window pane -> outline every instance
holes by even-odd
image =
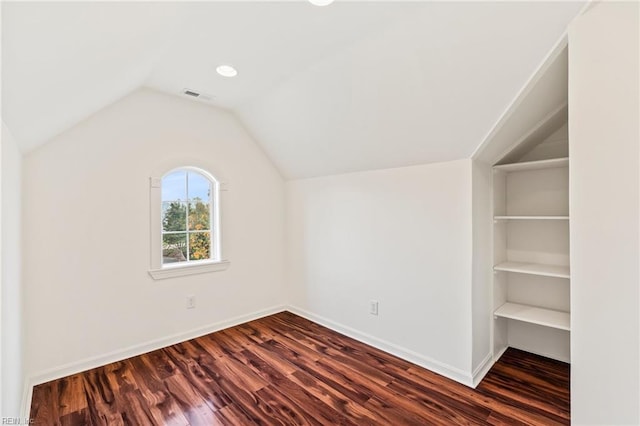
[[[198,199],[194,200],[190,200],[189,207],[189,230],[210,230],[210,205]]]
[[[195,201],[199,200],[204,203],[208,204],[211,194],[211,182],[204,176],[196,172],[188,172],[188,196],[190,201]]]
[[[179,234],[167,234],[163,235],[163,264],[173,263],[186,261],[187,249],[187,233],[181,233]]]
[[[162,217],[163,231],[186,231],[186,216],[187,208],[186,203],[176,202],[162,202]]]
[[[201,260],[210,258],[210,232],[200,232],[196,233],[189,233],[189,252],[189,260]]]
[[[186,201],[186,177],[187,173],[184,171],[177,171],[165,176],[162,180],[162,201],[178,201],[176,200]]]

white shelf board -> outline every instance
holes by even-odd
[[[543,326],[570,331],[570,315],[569,313],[525,305],[507,302],[498,308],[493,314],[497,317],[507,318]]]
[[[493,169],[507,172],[548,169],[553,168],[568,167],[569,163],[569,158],[557,158],[559,159],[554,159],[534,161],[527,162],[498,165],[494,166]]]
[[[570,270],[569,266],[551,265],[532,263],[507,261],[494,266],[494,271],[502,271],[544,276],[563,278],[570,278]]]
[[[569,220],[569,216],[495,216],[493,220]]]

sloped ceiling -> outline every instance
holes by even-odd
[[[584,2],[371,2],[338,0],[328,7],[315,7],[303,0],[283,2],[242,2],[150,3],[90,2],[2,3],[2,116],[26,152],[143,85],[178,96],[185,87],[213,96],[209,103],[235,112],[287,179],[466,158],[472,154],[580,10]],[[236,78],[228,79],[215,74],[216,65],[230,63],[240,71]]]

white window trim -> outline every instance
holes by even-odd
[[[158,177],[151,177],[149,182],[150,184],[150,220],[151,266],[148,273],[154,280],[158,280],[226,270],[230,265],[230,261],[224,258],[222,243],[223,236],[221,200],[223,194],[228,191],[228,183],[216,180],[218,187],[216,199],[217,222],[214,226],[218,227],[217,251],[219,260],[201,261],[189,263],[162,265],[162,225],[161,200],[162,178]],[[203,168],[199,170],[192,167],[180,167],[184,169],[193,169],[199,172],[207,170]]]
[[[203,261],[189,265],[169,266],[159,269],[151,269],[147,272],[156,280],[199,274],[211,272],[224,271],[230,266],[230,261],[226,260],[222,260],[220,261]]]

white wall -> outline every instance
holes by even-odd
[[[603,2],[592,8],[572,24],[569,35],[569,106],[571,250],[572,372],[572,421],[576,424],[640,424],[640,362],[639,223],[639,151],[640,139],[639,74],[639,3]]]
[[[491,342],[493,262],[491,249],[492,241],[493,223],[491,202],[492,198],[492,168],[489,164],[474,160],[472,164],[472,207],[473,211],[472,234],[473,249],[472,280],[472,369],[480,379],[482,370],[492,366],[491,353]]]
[[[463,382],[471,383],[471,220],[471,160],[459,161],[355,173],[287,182],[288,288],[289,302],[297,311],[374,345],[398,354]],[[379,301],[379,316],[369,314],[369,300]]]
[[[1,147],[2,171],[1,182],[2,226],[1,261],[2,265],[1,284],[1,345],[2,349],[0,369],[2,373],[1,390],[2,416],[11,417],[16,417],[20,415],[20,405],[23,394],[22,337],[21,250],[20,226],[21,222],[21,169],[22,157],[19,151],[15,139],[2,121],[2,143]]]
[[[24,157],[24,282],[27,373],[39,381],[131,354],[149,345],[164,346],[168,335],[182,341],[188,333],[203,332],[220,325],[278,309],[283,301],[284,263],[284,186],[282,178],[263,153],[231,114],[205,105],[147,90],[139,90],[81,123]],[[150,266],[149,179],[160,168],[181,165],[195,164],[203,166],[229,183],[229,192],[223,195],[223,253],[232,263],[226,271],[155,281],[147,273]],[[196,296],[196,309],[186,310],[185,299],[190,293]]]

